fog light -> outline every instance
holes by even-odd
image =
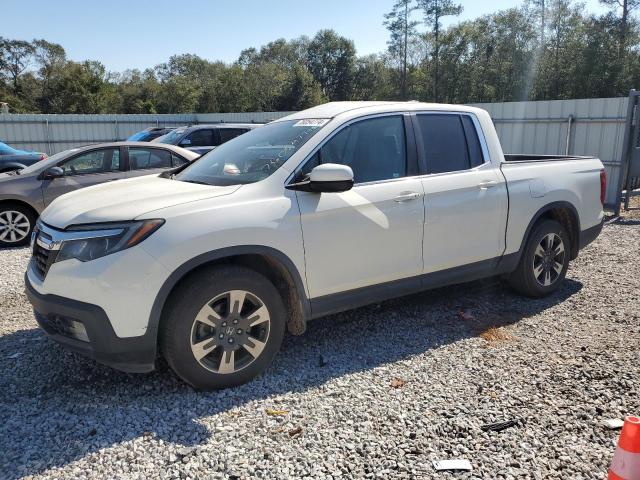
[[[74,320],[68,319],[68,333],[71,337],[84,342],[90,342],[85,328],[82,323]]]

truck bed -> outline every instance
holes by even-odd
[[[505,154],[504,156],[505,162],[533,162],[558,161],[588,159],[594,158],[595,157],[564,155],[542,155],[520,154]]]

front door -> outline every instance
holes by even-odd
[[[116,147],[97,149],[82,153],[57,165],[64,170],[64,176],[48,180],[43,180],[42,184],[44,201],[47,206],[60,195],[82,188],[123,178],[126,172],[122,171],[120,149]]]
[[[296,192],[300,209],[306,262],[306,273],[310,297],[314,298],[419,275],[422,271],[422,243],[424,214],[422,185],[419,177],[415,176],[414,155],[407,155],[405,120],[401,114],[362,119],[343,128],[326,142],[305,165],[300,175],[304,176],[315,166],[322,163],[336,163],[348,165],[353,169],[355,184],[351,190],[343,193],[316,193]]]

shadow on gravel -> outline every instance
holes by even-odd
[[[609,222],[616,225],[631,226],[636,226],[640,225],[640,220],[631,219],[627,219],[620,217],[619,217],[614,220],[615,221]]]
[[[143,436],[188,446],[201,444],[216,434],[198,422],[201,417],[207,417],[253,401],[321,386],[331,379],[366,370],[427,352],[431,349],[477,335],[488,327],[509,325],[552,307],[578,292],[583,284],[568,279],[560,291],[545,299],[525,299],[511,292],[496,280],[491,279],[431,291],[381,303],[312,322],[304,336],[286,338],[281,352],[268,372],[248,385],[220,392],[198,393],[183,384],[163,365],[154,373],[143,375],[121,373],[65,351],[45,338],[38,329],[20,331],[0,338],[0,478],[13,479],[67,464],[101,449]],[[460,310],[473,314],[473,320],[461,319]],[[265,412],[260,408],[254,413],[260,419]]]

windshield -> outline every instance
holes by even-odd
[[[150,136],[150,132],[146,131],[142,131],[138,132],[131,136],[126,139],[129,141],[141,141],[145,140]]]
[[[202,157],[196,162],[175,176],[175,180],[221,186],[252,183],[260,181],[268,177],[280,167],[303,145],[329,121],[325,119],[307,119],[275,122],[253,130],[225,143]]]
[[[179,140],[185,132],[187,128],[179,128],[168,133],[155,139],[153,142],[167,144],[176,145]]]
[[[3,142],[0,142],[0,153],[5,154],[13,154],[17,151]]]

